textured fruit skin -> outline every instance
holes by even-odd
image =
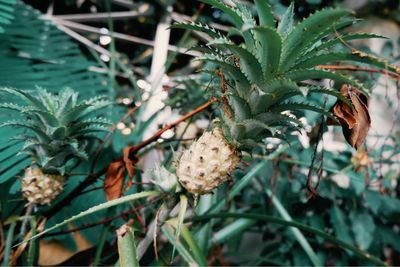
[[[30,167],[25,170],[25,175],[22,181],[22,193],[29,203],[42,205],[49,204],[53,200],[63,191],[64,185],[64,176],[59,175],[45,174],[42,171],[42,170],[36,167]]]
[[[229,179],[230,173],[236,168],[239,163],[240,159],[239,153],[237,149],[226,142],[220,129],[216,128],[211,132],[205,132],[197,141],[193,142],[191,146],[183,152],[178,164],[176,173],[179,181],[183,187],[187,189],[190,193],[197,194],[205,194],[209,193],[214,189]]]

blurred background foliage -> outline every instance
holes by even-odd
[[[197,245],[198,257],[213,265],[377,265],[367,257],[372,255],[391,265],[400,265],[400,258],[399,105],[398,83],[382,75],[359,72],[352,74],[365,83],[372,95],[370,104],[373,123],[366,149],[357,152],[347,146],[338,129],[328,128],[316,114],[305,112],[303,116],[309,126],[300,134],[292,134],[290,147],[284,143],[271,143],[256,150],[254,154],[245,158],[246,166],[235,172],[232,183],[225,185],[214,194],[202,197],[194,215],[188,221],[193,223],[189,228]],[[33,1],[0,0],[0,85],[33,90],[39,85],[55,93],[65,87],[72,87],[85,98],[105,93],[116,103],[107,112],[107,116],[115,122],[114,134],[97,145],[103,148],[91,161],[83,163],[71,173],[65,191],[58,199],[63,199],[85,178],[89,170],[98,171],[120,156],[124,146],[138,143],[166,124],[206,102],[209,90],[218,87],[218,78],[213,74],[199,74],[199,69],[213,69],[192,60],[198,51],[188,49],[207,40],[206,36],[175,29],[168,35],[166,30],[173,21],[193,20],[212,24],[221,30],[228,30],[229,23],[221,12],[199,2],[163,0],[145,1],[116,0],[104,1],[96,0]],[[126,204],[84,218],[42,239],[34,260],[26,250],[20,256],[15,248],[9,264],[23,265],[28,263],[69,265],[112,264],[118,259],[114,230],[130,218],[151,221],[159,205],[144,202],[139,214],[123,213],[132,209],[132,205]],[[295,2],[296,17],[300,19],[324,7],[341,6],[353,9],[362,20],[353,30],[371,31],[389,37],[382,41],[352,42],[352,46],[386,59],[395,64],[400,64],[400,7],[398,1],[369,0],[365,1],[304,0]],[[24,213],[24,202],[20,193],[20,175],[29,162],[25,156],[15,156],[23,144],[8,139],[18,132],[1,128],[0,133],[0,209],[1,237],[0,256],[4,258],[6,246],[12,227]],[[212,107],[166,134],[152,149],[141,152],[138,167],[143,170],[153,167],[155,162],[162,162],[169,166],[174,165],[174,153],[207,128],[216,108]],[[50,226],[105,201],[101,178],[68,204],[56,209],[52,206],[41,207],[35,212],[49,216],[46,226]],[[262,218],[231,217],[224,213],[215,219],[196,217],[202,214],[215,214],[221,212],[262,214],[300,223],[310,228],[297,232],[287,225]],[[164,236],[159,242],[160,256],[156,261],[153,250],[149,249],[141,260],[141,265],[169,265],[172,246]],[[320,175],[319,197],[309,198],[305,183],[310,175],[317,180]],[[321,235],[317,235],[311,229],[317,229],[361,250],[358,254]],[[124,194],[141,191],[148,177],[139,170],[134,180],[136,184]],[[271,5],[279,18],[291,1],[270,0]],[[184,242],[172,264],[185,264],[184,247],[193,250],[193,244]],[[135,220],[136,235],[139,239],[145,235],[145,228],[140,220]],[[162,66],[152,56],[167,53],[165,61],[161,60]],[[72,235],[68,229],[85,227]],[[9,118],[7,113],[0,113],[0,120]],[[138,109],[123,120],[124,115],[133,109]],[[13,242],[21,239],[16,230]],[[322,143],[318,138],[320,130],[323,134]],[[252,3],[242,1],[254,10]]]

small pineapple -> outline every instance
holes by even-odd
[[[176,172],[180,183],[190,192],[194,194],[203,194],[210,193],[212,190],[228,180],[230,173],[236,168],[240,161],[239,152],[235,147],[227,143],[222,134],[222,130],[216,127],[213,131],[204,133],[198,140],[191,144],[190,148],[184,151],[179,161],[179,164]]]
[[[0,103],[0,108],[8,109],[17,112],[20,118],[19,120],[11,120],[0,124],[0,127],[12,126],[25,130],[23,134],[12,138],[24,142],[21,152],[31,156],[32,164],[25,170],[25,174],[22,180],[22,194],[30,204],[49,204],[63,191],[66,169],[71,167],[79,161],[88,159],[87,151],[90,139],[98,138],[94,133],[106,132],[111,124],[108,120],[100,117],[93,117],[93,113],[111,104],[102,97],[97,97],[78,103],[78,94],[71,89],[65,89],[57,95],[48,92],[40,88],[33,93],[21,90],[8,88],[0,88],[0,92],[4,92],[12,95],[17,98],[19,102],[9,103]]]
[[[254,0],[259,20],[254,19],[251,11],[240,1],[232,0],[233,7],[217,0],[200,0],[224,12],[235,28],[228,32],[240,35],[243,42],[238,45],[237,40],[230,39],[231,35],[222,33],[211,27],[200,23],[178,23],[174,27],[189,30],[201,31],[209,35],[212,39],[207,45],[197,49],[205,54],[197,59],[218,65],[220,70],[206,70],[207,73],[213,72],[220,76],[221,90],[214,92],[214,97],[221,99],[221,121],[217,129],[210,133],[206,133],[187,150],[183,152],[177,167],[177,176],[182,185],[189,191],[196,194],[201,194],[209,192],[226,180],[239,162],[239,151],[251,151],[255,146],[264,144],[267,137],[277,138],[287,141],[290,132],[301,129],[303,125],[294,114],[307,110],[313,111],[337,120],[325,107],[316,105],[310,98],[310,94],[329,95],[342,99],[344,98],[337,89],[343,84],[351,85],[362,90],[363,86],[351,78],[335,72],[323,69],[319,66],[342,61],[352,61],[356,63],[368,64],[397,73],[399,69],[380,59],[355,51],[346,51],[345,41],[366,38],[382,38],[376,35],[363,33],[349,33],[338,36],[339,31],[355,22],[351,11],[340,9],[324,9],[313,14],[296,25],[294,21],[294,0],[277,24],[271,6],[264,0]],[[334,88],[328,88],[321,86],[310,86],[303,82],[314,79],[329,79],[335,81]],[[336,46],[341,46],[341,51],[335,50]]]
[[[28,167],[25,171],[24,177],[22,181],[22,193],[26,200],[30,203],[40,204],[41,205],[48,204],[60,194],[63,190],[65,177],[61,175],[47,175],[42,172],[40,168],[34,167]]]

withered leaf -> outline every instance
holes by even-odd
[[[364,143],[370,127],[371,121],[368,109],[368,100],[367,96],[363,94],[360,90],[350,85],[343,85],[340,90],[340,93],[345,97],[352,103],[352,107],[346,103],[339,99],[332,108],[331,111],[338,119],[342,128],[343,133],[348,143],[352,146],[357,149]],[[328,125],[336,125],[333,120],[327,120]]]
[[[130,155],[131,153],[132,147],[125,147],[123,151],[123,159],[125,166],[126,169],[128,173],[129,179],[127,182],[125,190],[127,190],[131,187],[132,183],[132,179],[134,178],[135,174],[135,165],[137,164],[138,160],[137,156],[135,155]]]
[[[128,173],[129,178],[133,178],[135,174],[135,169],[134,167],[137,162],[136,158],[132,160],[131,158],[130,160],[130,152],[132,148],[131,147],[127,147],[123,149],[123,160]]]
[[[123,161],[115,161],[109,164],[103,186],[106,197],[108,201],[118,198],[122,195],[125,169],[125,165]]]

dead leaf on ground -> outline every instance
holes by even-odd
[[[349,99],[353,106],[351,107],[346,103],[339,99],[337,101],[332,108],[331,111],[338,119],[342,128],[343,133],[348,143],[352,146],[357,149],[364,143],[370,127],[371,121],[368,109],[368,100],[367,96],[358,89],[350,85],[343,85],[340,90],[340,93],[345,97]],[[328,125],[338,125],[333,120],[329,119],[327,121]]]

